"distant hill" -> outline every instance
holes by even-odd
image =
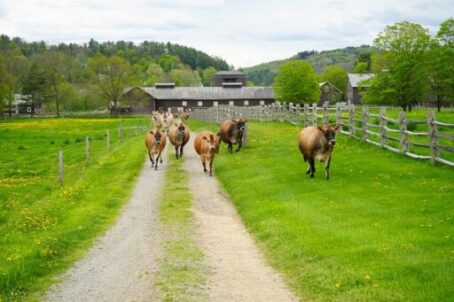
[[[248,80],[252,81],[255,85],[271,85],[279,69],[280,65],[292,59],[300,59],[305,60],[311,63],[317,73],[321,73],[326,66],[335,65],[341,66],[348,71],[352,71],[356,62],[360,57],[362,55],[371,53],[373,47],[365,45],[357,47],[348,47],[339,49],[324,51],[303,51],[288,59],[274,61],[260,64],[252,67],[242,68],[242,70],[246,73]]]

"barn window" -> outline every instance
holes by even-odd
[[[187,106],[187,101],[182,101],[182,106],[185,107]]]
[[[229,101],[229,105],[231,106],[234,106],[234,101]]]
[[[324,91],[325,93],[329,93],[330,92],[330,88],[329,85],[325,85],[324,87]]]
[[[202,107],[203,105],[203,101],[198,101],[197,106]]]
[[[244,100],[244,106],[249,106],[249,101],[248,100]]]
[[[219,102],[217,101],[213,101],[213,106],[218,106],[219,104]]]
[[[264,100],[260,100],[260,104],[261,106],[265,105],[265,101]]]
[[[32,112],[32,108],[31,107],[27,107],[27,112],[30,112],[28,113]]]

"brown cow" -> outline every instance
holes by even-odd
[[[200,156],[203,166],[204,172],[207,172],[206,165],[209,161],[209,169],[210,167],[209,175],[212,176],[212,165],[215,154],[219,153],[220,134],[218,133],[216,138],[213,132],[209,131],[204,131],[197,134],[194,143],[194,147],[196,151]]]
[[[335,144],[335,134],[341,126],[338,124],[334,126],[330,125],[325,125],[322,127],[318,127],[312,126],[302,129],[299,136],[299,148],[304,157],[304,161],[308,161],[308,169],[306,173],[311,175],[309,176],[313,179],[315,171],[315,159],[322,161],[326,161],[325,168],[325,173],[326,179],[329,179],[329,171],[331,159],[331,154]]]
[[[169,128],[173,125],[174,121],[174,115],[172,113],[168,112],[164,112],[162,115],[162,117],[164,124],[165,130],[166,128],[167,135],[169,135]]]
[[[158,129],[162,129],[164,124],[164,121],[161,114],[157,111],[153,111],[152,113],[152,117],[154,125],[154,127]]]
[[[178,160],[178,158],[183,156],[183,148],[185,145],[189,140],[190,136],[190,132],[188,127],[184,124],[180,122],[179,124],[173,123],[169,130],[169,137],[171,144],[175,146],[176,157]]]
[[[242,146],[243,136],[245,130],[245,126],[246,120],[239,118],[241,119],[228,120],[224,121],[221,126],[220,132],[221,140],[228,144],[228,149],[230,153],[232,153],[233,145],[238,143],[239,144],[236,152],[238,152]]]
[[[165,132],[160,130],[161,129],[155,129],[146,133],[145,141],[145,145],[147,148],[150,160],[152,164],[152,168],[154,166],[156,171],[158,168],[158,161],[163,162],[162,159],[161,155],[163,150],[164,150],[166,143],[166,136]],[[156,164],[154,161],[154,156],[157,155],[156,160]]]

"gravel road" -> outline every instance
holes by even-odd
[[[216,178],[204,173],[200,159],[193,148],[193,139],[196,133],[191,133],[191,139],[185,149],[185,169],[190,177],[190,188],[192,192],[194,203],[194,211],[198,227],[197,234],[198,240],[205,254],[207,264],[211,271],[208,280],[208,286],[210,301],[298,301],[286,287],[280,275],[275,272],[266,264],[253,239],[247,231],[227,195],[222,191]],[[223,156],[230,156],[228,153]]]
[[[47,293],[43,301],[122,301],[153,301],[157,294],[153,288],[153,279],[157,269],[156,260],[160,254],[159,203],[160,191],[163,185],[166,165],[164,156],[164,164],[159,166],[158,172],[151,168],[148,158],[143,167],[130,200],[124,207],[118,221],[103,237],[99,238],[94,247],[90,249],[85,258],[76,263],[74,267],[61,276],[62,282],[54,285]]]

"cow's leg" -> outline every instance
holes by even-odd
[[[181,145],[180,150],[180,159],[183,155],[183,149],[184,145]]]
[[[157,158],[156,156],[156,161],[155,170],[158,170],[158,163],[161,156],[161,152],[159,152]]]
[[[233,147],[231,142],[229,142],[228,149],[229,153],[232,153],[233,151]]]
[[[313,178],[315,173],[315,162],[313,158],[311,158],[309,159],[310,167],[310,177]]]
[[[239,152],[241,147],[242,147],[242,139],[240,139],[239,142],[238,147],[236,151],[237,152]]]
[[[150,152],[148,152],[149,157],[152,165],[151,164],[152,168],[154,165],[154,161],[152,156]]]
[[[210,161],[210,167],[209,176],[212,176],[212,170],[213,158],[211,158]]]
[[[325,178],[328,180],[330,176],[330,171],[329,173],[331,159],[331,155],[330,155],[325,165]]]
[[[175,146],[176,159],[180,158],[179,157],[179,147],[177,146]]]
[[[201,158],[201,159],[203,167],[204,172],[207,172],[206,166],[206,162],[204,157]]]

